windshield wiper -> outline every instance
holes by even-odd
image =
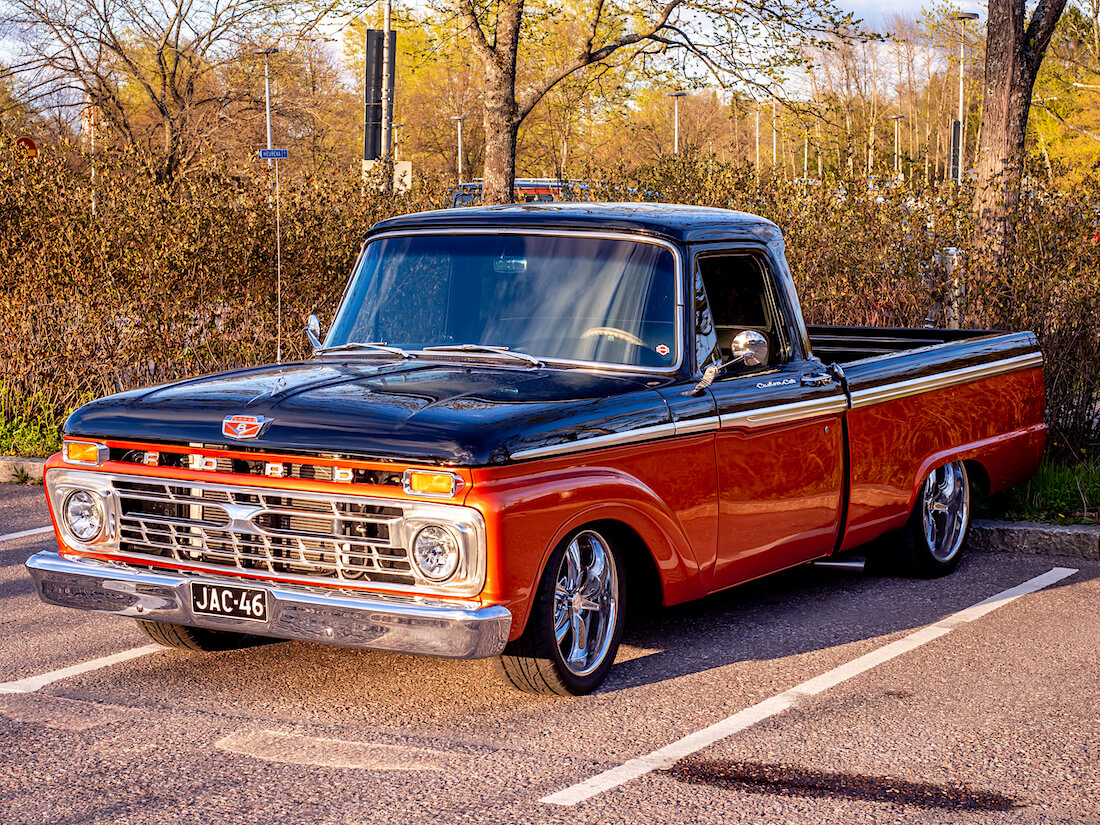
[[[475,353],[479,352],[502,355],[518,359],[534,366],[542,366],[542,362],[535,357],[526,353],[511,351],[508,347],[466,343],[468,344],[438,345],[423,348],[422,352],[464,352]]]
[[[316,354],[322,354],[343,351],[365,350],[375,352],[384,352],[399,356],[405,359],[414,357],[409,352],[398,347],[390,346],[383,342],[349,342],[344,344],[325,347],[316,350]]]

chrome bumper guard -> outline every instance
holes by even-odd
[[[508,640],[512,614],[502,606],[462,608],[444,602],[373,594],[363,597],[278,586],[260,582],[212,577],[191,577],[170,573],[131,569],[94,560],[64,557],[53,550],[34,554],[26,563],[40,598],[47,603],[142,619],[264,636],[369,649],[463,659],[484,658],[500,654]],[[188,583],[193,581],[262,589],[268,592],[269,610],[267,622],[192,614]]]

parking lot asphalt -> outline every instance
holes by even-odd
[[[129,620],[48,606],[39,602],[21,562],[53,541],[42,534],[0,541],[0,821],[7,823],[537,823],[1100,823],[1100,563],[1078,559],[973,553],[947,578],[929,581],[802,567],[688,605],[651,612],[628,626],[617,665],[598,694],[570,699],[530,696],[505,687],[490,661],[449,661],[287,642],[263,642],[242,650],[211,655],[161,649],[105,664],[102,658],[143,648],[149,641]],[[0,536],[48,525],[41,487],[0,488]],[[651,755],[774,702],[787,695],[782,708],[669,761]],[[575,802],[568,792],[627,764],[643,764],[642,773]],[[1033,591],[967,613],[968,609],[1044,575]],[[73,676],[56,670],[96,666]]]

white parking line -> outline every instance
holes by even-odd
[[[1058,567],[976,604],[794,687],[655,751],[627,762],[583,782],[542,798],[543,803],[571,806],[653,771],[669,768],[682,758],[780,713],[796,704],[805,697],[818,694],[913,649],[949,633],[958,625],[973,621],[1025,595],[1045,588],[1075,573],[1077,569]]]
[[[47,533],[53,532],[53,526],[46,526],[48,527],[37,528],[0,535],[0,542],[9,541],[32,536],[41,535]]]
[[[167,649],[157,644],[150,644],[68,667],[24,679],[0,684],[0,694],[31,693],[57,681],[134,659]]]

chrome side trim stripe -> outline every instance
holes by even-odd
[[[676,435],[676,425],[672,423],[665,423],[622,432],[577,439],[573,441],[516,451],[511,454],[512,459],[516,460],[548,457],[601,448],[615,447],[666,436]]]
[[[854,391],[852,395],[852,405],[854,409],[949,387],[975,380],[984,379],[1011,372],[1041,367],[1044,359],[1039,351],[991,363],[981,364],[920,378]]]
[[[790,423],[844,412],[849,407],[845,396],[833,396],[824,398],[728,413],[720,416],[722,429],[733,427],[744,428],[752,428]]]

